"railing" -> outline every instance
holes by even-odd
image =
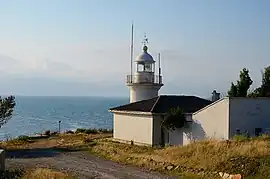
[[[126,82],[128,84],[134,84],[132,83],[137,84],[162,84],[162,76],[154,75],[127,75]]]

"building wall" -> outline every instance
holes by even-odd
[[[162,116],[153,116],[153,145],[160,145],[162,141],[161,136],[161,128]]]
[[[132,141],[137,144],[148,145],[152,145],[152,124],[153,120],[152,116],[148,116],[131,114],[118,114],[114,113],[114,122],[113,135],[114,139],[118,139],[120,141],[126,141],[130,142]]]
[[[148,99],[153,98],[157,96],[158,96],[158,92],[161,87],[160,85],[148,84],[135,84],[131,86],[129,86],[130,90],[130,103],[139,101]]]
[[[246,131],[251,135],[255,135],[255,128],[260,128],[262,129],[264,133],[269,133],[270,125],[270,98],[230,98],[230,118],[229,125],[230,123],[229,133],[230,137],[231,137],[236,134],[236,130],[239,129],[241,133]]]
[[[187,137],[187,133],[191,132],[189,131],[191,130],[189,125],[186,126],[186,127],[172,131],[168,130],[164,130],[164,140],[165,144],[176,145],[184,145],[189,143],[189,141]],[[154,116],[153,124],[153,145],[159,145],[161,142],[161,121],[163,120],[161,116]],[[186,117],[187,120],[191,122],[192,118],[191,114],[187,114]]]
[[[189,141],[194,141],[202,139],[210,138],[217,139],[228,139],[229,137],[229,100],[228,98],[224,98],[213,103],[198,111],[193,114],[193,121],[190,125],[191,130],[189,134],[187,134],[187,137]]]

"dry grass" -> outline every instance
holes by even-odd
[[[9,149],[21,149],[42,148],[51,148],[55,147],[64,148],[74,148],[85,145],[85,141],[88,141],[101,138],[111,137],[113,135],[111,134],[62,134],[58,136],[53,136],[48,138],[42,139],[34,139],[36,140],[30,139],[28,140],[27,138],[23,140],[16,139],[8,141],[2,142],[0,142],[0,148]]]
[[[60,172],[51,170],[52,169],[41,168],[37,168],[37,169],[30,171],[26,172],[24,176],[23,175],[22,179],[72,179],[72,177],[65,173]]]
[[[66,173],[61,172],[49,169],[43,168],[37,168],[33,169],[29,169],[26,171],[20,169],[6,170],[5,172],[1,171],[0,174],[0,178],[3,179],[72,179],[72,177]]]
[[[180,147],[179,146],[169,147],[162,149],[127,145],[103,140],[91,148],[91,151],[118,162],[133,164],[153,170],[165,171],[164,167],[169,165],[180,166],[175,172],[180,173],[198,173],[208,175],[214,172],[221,171],[231,173],[239,173],[245,176],[245,178],[270,178],[270,136],[264,136],[255,139],[243,141],[225,141],[221,142],[215,141],[203,141]]]

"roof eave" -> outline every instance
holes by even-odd
[[[151,115],[152,117],[153,113],[149,112],[136,111],[132,111],[118,110],[110,110],[108,111],[116,114],[128,114],[143,115]]]

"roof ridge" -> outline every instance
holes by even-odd
[[[161,96],[162,95],[158,96],[157,100],[156,101],[150,111],[151,113],[153,111]]]

